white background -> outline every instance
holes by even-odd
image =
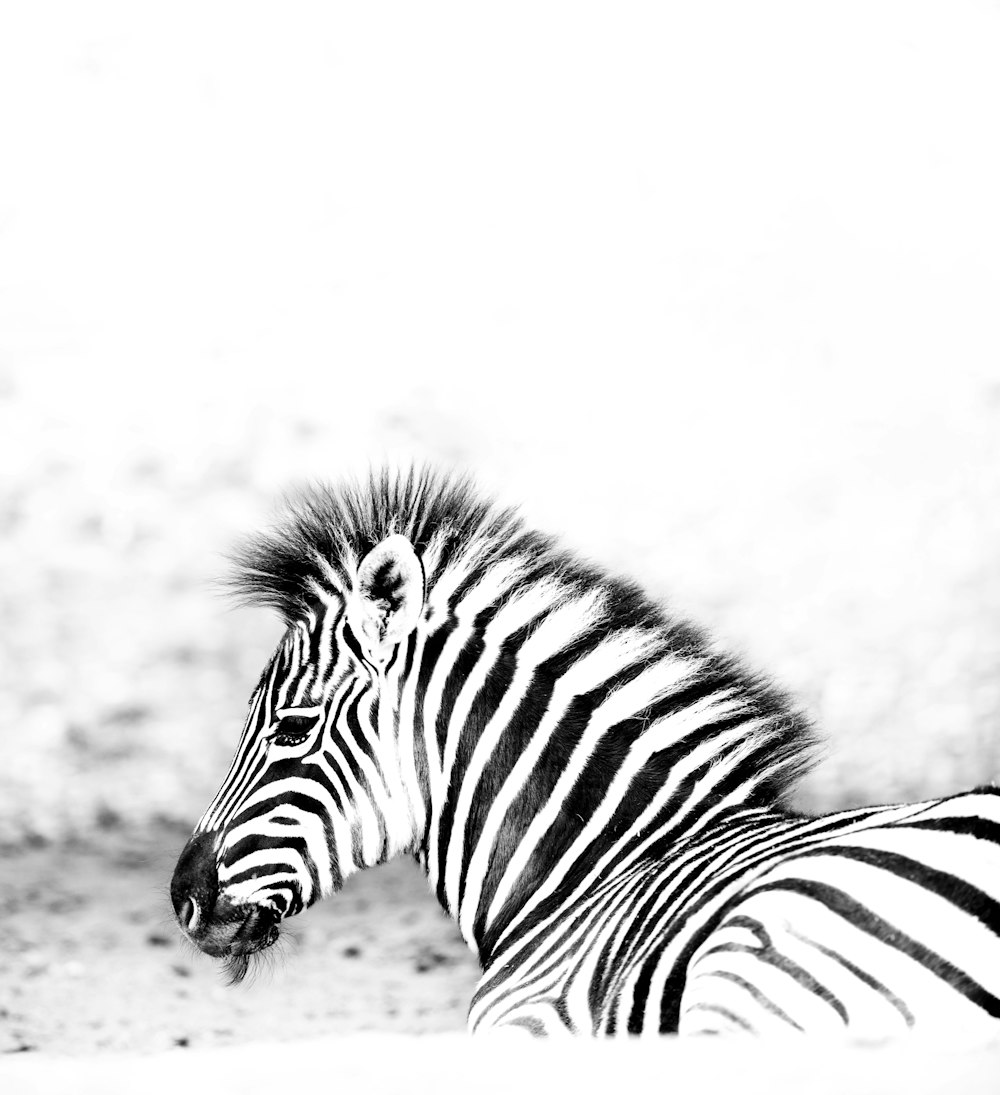
[[[942,792],[1000,775],[1000,7],[992,2],[534,3],[499,4],[5,3],[0,8],[0,469],[6,518],[0,548],[4,626],[0,737],[15,737],[22,761],[5,791],[39,826],[80,795],[82,815],[122,789],[84,792],[65,750],[69,725],[106,743],[115,712],[148,701],[154,711],[135,725],[146,807],[159,810],[215,787],[221,762],[191,754],[191,740],[232,743],[272,625],[242,622],[211,643],[247,660],[227,675],[165,664],[164,633],[199,650],[221,610],[203,588],[233,536],[265,521],[271,496],[291,481],[336,477],[386,458],[454,461],[579,549],[641,579],[796,690],[834,744],[803,800],[818,805]]]

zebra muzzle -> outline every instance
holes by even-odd
[[[198,918],[194,930],[185,928],[189,939],[205,953],[213,957],[226,957],[238,954],[250,954],[272,945],[279,936],[277,911],[265,906],[241,904],[231,905],[222,899],[216,903],[211,919],[201,918],[196,908],[193,915]]]
[[[251,954],[272,945],[278,938],[282,910],[268,904],[232,900],[220,891],[215,855],[216,834],[202,831],[191,838],[180,856],[171,883],[171,899],[178,923],[185,936],[203,952],[214,957],[226,957]]]

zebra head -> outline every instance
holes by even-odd
[[[338,890],[347,875],[413,848],[423,827],[424,799],[411,748],[408,772],[401,762],[398,715],[406,642],[419,621],[424,603],[424,572],[408,537],[395,533],[382,540],[359,561],[326,573],[324,582],[311,582],[311,596],[289,614],[287,630],[252,696],[243,733],[227,777],[182,852],[170,884],[173,907],[184,934],[207,954],[227,959],[232,979],[241,979],[251,955],[277,941],[279,922]]]

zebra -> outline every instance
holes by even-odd
[[[231,768],[180,855],[170,887],[180,930],[202,951],[223,960],[233,981],[278,937],[282,921],[339,890],[351,873],[412,854],[483,969],[469,1009],[469,1030],[550,1035],[813,1033],[878,1039],[919,1029],[1000,1035],[1000,789],[990,785],[941,799],[806,816],[788,806],[789,792],[814,759],[816,739],[809,721],[775,685],[628,582],[580,559],[477,491],[470,479],[426,469],[373,471],[366,480],[307,489],[291,499],[281,523],[239,549],[230,583],[242,601],[278,610],[285,633],[255,688]]]

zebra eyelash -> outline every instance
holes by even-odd
[[[288,714],[281,717],[267,740],[274,745],[289,747],[300,745],[311,735],[318,722],[317,715]]]

